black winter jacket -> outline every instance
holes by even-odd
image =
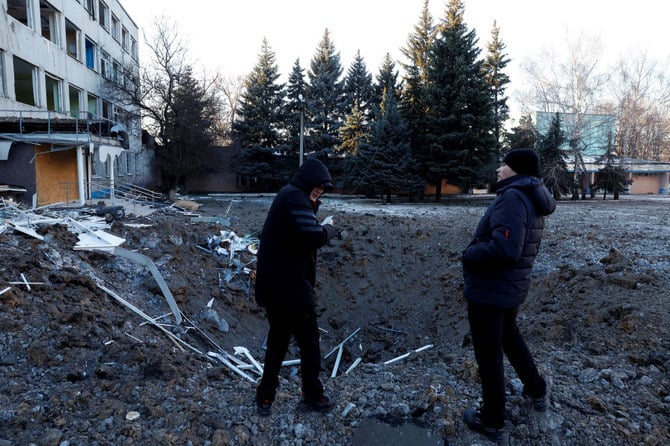
[[[544,217],[554,212],[557,204],[541,179],[532,176],[517,175],[498,182],[497,196],[487,209],[476,229],[473,240],[463,252],[462,259],[465,286],[464,297],[472,302],[490,305],[501,308],[512,308],[520,305],[526,299],[531,283],[532,268],[540,247],[544,226]]]
[[[303,164],[289,184],[281,188],[272,203],[261,233],[257,258],[257,270],[255,290],[255,299],[258,304],[265,307],[280,307],[292,309],[302,309],[315,307],[315,292],[316,250],[327,243],[337,233],[332,225],[321,225],[315,216],[321,201],[313,204],[309,197],[312,189],[316,186],[332,182],[332,178],[324,164],[315,159],[308,159]]]

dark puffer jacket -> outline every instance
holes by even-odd
[[[497,197],[490,205],[478,224],[473,239],[463,253],[462,258],[464,274],[464,297],[473,302],[492,305],[501,308],[510,308],[520,305],[526,299],[531,283],[532,268],[540,247],[544,226],[544,217],[554,212],[557,204],[541,179],[531,176],[517,175],[498,182]]]
[[[262,230],[257,257],[257,272],[255,290],[256,303],[266,307],[280,306],[286,308],[309,308],[315,306],[315,292],[316,250],[326,244],[337,232],[332,225],[321,225],[316,216],[321,201],[312,204],[309,195],[315,186],[332,183],[332,178],[325,165],[316,159],[309,159],[304,162],[288,185],[281,188],[272,203]]]

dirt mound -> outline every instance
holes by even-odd
[[[250,278],[254,264],[253,248],[230,252],[232,244],[252,244],[263,223],[271,197],[193,197],[197,207],[183,213],[172,206],[138,219],[128,214],[104,230],[125,240],[122,248],[148,257],[163,278],[184,319],[177,325],[167,297],[149,268],[131,259],[108,253],[73,249],[79,240],[66,221],[37,224],[38,239],[3,225],[0,240],[0,445],[114,445],[153,444],[350,445],[359,427],[378,419],[390,425],[414,424],[432,437],[457,445],[484,440],[466,428],[460,414],[479,397],[476,366],[469,341],[462,289],[460,254],[491,197],[446,200],[442,203],[382,205],[371,201],[325,197],[321,216],[333,214],[342,236],[319,251],[318,292],[323,355],[323,382],[338,404],[330,414],[315,415],[298,412],[300,384],[297,367],[288,365],[282,372],[280,389],[270,418],[258,418],[253,401],[255,383],[230,368],[209,352],[236,357],[234,347],[244,346],[261,362],[267,323],[253,299]],[[626,197],[620,201],[561,202],[549,221],[535,270],[533,289],[519,321],[543,373],[553,378],[551,409],[543,416],[532,413],[521,396],[521,385],[509,369],[508,426],[511,444],[664,444],[670,442],[670,346],[667,292],[670,273],[669,200]],[[337,372],[332,379],[337,346],[345,340]],[[286,359],[298,357],[294,346]],[[242,370],[254,380],[253,369]]]

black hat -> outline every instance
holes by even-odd
[[[539,158],[536,152],[531,149],[516,149],[507,153],[503,158],[503,162],[511,168],[515,172],[520,175],[531,175],[536,177],[540,176]]]

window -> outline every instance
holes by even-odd
[[[38,106],[37,95],[37,68],[31,64],[15,56],[13,57],[14,70],[14,84],[16,99],[19,102],[34,106]]]
[[[112,70],[111,79],[115,84],[119,84],[120,82],[120,66],[119,64],[115,59],[112,64]]]
[[[104,2],[100,1],[98,11],[99,9],[99,20],[100,26],[104,28],[105,30],[109,31],[109,8]]]
[[[65,25],[66,31],[66,48],[67,54],[76,59],[79,59],[79,41],[80,31],[73,23],[66,19]]]
[[[129,50],[129,34],[126,28],[122,26],[122,47],[127,53]]]
[[[111,120],[112,118],[112,105],[109,101],[102,100],[102,117],[106,119]]]
[[[111,59],[109,54],[104,51],[101,51],[100,68],[101,75],[105,79],[110,80],[111,76]]]
[[[15,19],[20,22],[29,27],[32,25],[32,19],[28,2],[31,0],[7,0],[7,13]]]
[[[45,73],[46,102],[47,110],[51,111],[60,112],[62,111],[62,81],[50,75]]]
[[[59,45],[59,33],[58,26],[59,22],[58,17],[58,11],[45,0],[40,0],[40,12],[41,32],[42,36],[56,45]]]
[[[6,95],[5,82],[5,78],[4,59],[5,55],[4,51],[0,50],[0,97],[5,97]]]
[[[133,174],[135,171],[135,154],[131,152],[124,152],[127,156],[126,160],[127,162],[126,170],[129,175]]]
[[[86,37],[85,42],[85,48],[86,66],[94,71],[96,68],[95,64],[96,56],[96,49],[97,51],[96,45],[92,40]]]
[[[89,117],[97,117],[98,113],[98,99],[96,96],[89,93],[88,96],[88,109]]]
[[[92,19],[95,20],[95,15],[94,0],[85,0],[84,5],[84,6],[86,10],[89,14]]]
[[[136,60],[138,59],[138,51],[137,42],[135,38],[131,37],[130,39],[131,45],[131,50],[130,48],[131,53],[131,57]]]
[[[81,113],[81,98],[82,90],[72,85],[69,85],[69,93],[70,109],[70,113],[73,118],[79,119],[82,117],[80,111]]]
[[[116,41],[120,41],[120,22],[118,18],[113,14],[111,16],[112,32],[112,36]]]

